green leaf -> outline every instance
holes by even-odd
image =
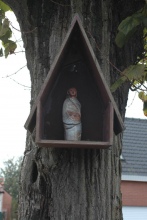
[[[5,52],[5,58],[7,58],[9,54],[13,54],[15,50],[17,47],[16,43],[13,41],[9,40],[8,43],[7,43],[4,45],[5,49],[4,54]]]
[[[6,4],[2,1],[0,0],[0,9],[1,9],[5,12],[9,11],[10,10],[12,9]]]
[[[116,81],[113,85],[112,83],[111,90],[112,93],[116,91],[127,79],[124,75],[123,77],[121,77],[117,80]]]
[[[142,92],[139,92],[138,97],[142,100],[144,100],[144,92],[140,91]]]
[[[136,27],[130,31],[126,36],[123,32],[119,31],[116,37],[115,41],[118,47],[122,48],[131,37],[135,32],[137,28]]]
[[[132,30],[139,25],[140,25],[144,18],[144,16],[140,13],[137,13],[133,14],[134,15],[128,17],[121,22],[118,28],[118,30],[124,34],[125,35],[126,35]]]
[[[145,72],[144,73],[145,69],[145,65],[143,64],[139,64],[135,65],[132,65],[128,67],[128,68],[123,71],[123,73],[130,81],[134,80],[138,80],[142,78],[144,76]]]
[[[139,64],[135,65],[131,65],[127,68],[121,73],[122,75],[123,76],[119,78],[111,87],[111,91],[113,92],[118,88],[126,81],[134,81],[134,85],[135,84],[135,80],[140,80],[144,77],[146,76],[145,67],[145,65],[143,64]]]
[[[2,21],[5,17],[5,12],[4,11],[0,9],[0,23],[2,23]]]
[[[9,28],[5,35],[1,36],[0,39],[3,43],[3,45],[7,43],[9,41],[9,37],[10,39],[12,35],[12,32],[10,28]]]
[[[122,48],[124,45],[126,41],[126,38],[124,34],[122,34],[124,33],[120,31],[119,33],[118,31],[117,37],[116,35],[115,41],[118,47]]]
[[[143,111],[145,116],[147,116],[147,102],[146,100],[143,104]]]
[[[147,100],[147,94],[145,92],[141,91],[140,93],[139,91],[138,97],[144,102],[146,102]]]
[[[137,26],[141,24],[142,22],[145,26],[146,28],[147,24],[147,17],[140,11],[136,13],[131,16],[128,17],[121,22],[118,28],[119,31],[116,37],[115,41],[118,47],[122,48],[124,45],[128,40],[135,32],[137,30]]]
[[[6,18],[5,18],[2,24],[0,31],[0,37],[5,35],[6,33],[9,29],[9,23],[10,23],[8,19]]]

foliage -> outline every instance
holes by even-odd
[[[147,28],[147,4],[145,4],[144,8],[143,8],[135,13],[133,15],[126,18],[122,21],[118,27],[119,32],[118,33],[115,40],[118,47],[123,47],[127,41],[133,35],[137,29],[138,26],[141,25],[142,25]]]
[[[147,2],[146,2],[144,7],[143,8],[132,15],[126,18],[122,21],[118,27],[118,33],[116,37],[115,41],[118,47],[122,48],[126,43],[135,33],[138,27],[138,26],[142,26],[143,30],[143,42],[144,50],[142,53],[142,57],[137,57],[136,60],[136,64],[132,65],[128,67],[122,72],[121,73],[119,79],[112,85],[111,90],[113,92],[117,89],[125,82],[129,82],[130,84],[130,89],[133,91],[138,91],[139,95],[139,98],[143,101],[144,105],[144,113],[146,117],[147,115],[147,107],[145,103],[146,101],[147,103],[147,89],[146,85],[147,79]]]
[[[22,157],[19,157],[16,161],[14,158],[8,159],[8,160],[4,162],[4,168],[2,169],[0,169],[0,175],[2,178],[3,176],[5,180],[4,183],[4,188],[12,197],[12,217],[15,218],[16,218],[17,213],[18,201],[19,183],[19,176],[21,165]]]
[[[0,220],[5,220],[5,212],[0,212]]]
[[[133,87],[139,83],[143,83],[147,76],[147,72],[145,70],[145,65],[141,63],[139,63],[135,65],[131,65],[122,72],[121,73],[122,76],[112,85],[111,90],[113,92],[125,82],[128,81],[132,84],[132,88]]]
[[[16,43],[14,41],[10,40],[10,39],[12,35],[12,31],[10,27],[10,22],[6,17],[5,13],[10,10],[11,10],[9,6],[4,3],[0,0],[0,39],[2,43],[2,46],[4,47],[2,48],[0,48],[0,56],[3,56],[3,54],[4,53],[5,56],[7,58],[9,54],[15,53],[14,52],[17,47]],[[4,52],[3,52],[3,48],[5,49],[4,50]]]

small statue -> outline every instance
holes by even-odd
[[[63,108],[62,113],[63,117],[64,131],[65,140],[69,140],[76,141],[81,140],[81,132],[82,128],[81,123],[81,105],[77,98],[77,90],[74,88],[70,88],[67,92],[68,97],[66,99],[63,104]]]

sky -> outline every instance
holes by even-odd
[[[21,37],[21,33],[19,31],[13,30],[14,34],[13,39],[15,41],[17,37],[18,43],[18,47],[15,54],[11,55],[6,59],[4,57],[0,57],[0,167],[3,161],[7,160],[9,158],[22,156],[25,148],[26,136],[26,131],[24,127],[25,122],[29,114],[30,108],[30,84],[31,86],[29,72],[26,65],[25,53],[20,51],[24,51],[22,39],[20,42]],[[8,18],[13,21],[12,25],[17,29],[19,29],[19,27],[15,17],[12,12],[7,14]]]
[[[3,166],[3,162],[10,158],[14,157],[16,158],[23,155],[25,149],[26,137],[26,131],[24,127],[25,122],[29,114],[30,110],[30,84],[31,86],[29,72],[26,66],[26,61],[25,56],[24,50],[22,41],[19,41],[17,51],[18,53],[11,55],[6,59],[4,57],[0,57],[0,167]],[[129,94],[128,104],[126,110],[126,117],[147,119],[143,114],[142,107],[143,109],[143,103],[138,97],[137,93],[131,92]],[[7,16],[14,23],[12,23],[15,28],[19,29],[19,27],[15,17],[12,13],[8,13]],[[21,39],[21,35],[19,31],[13,30],[14,34],[13,39]]]

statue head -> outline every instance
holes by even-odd
[[[73,87],[71,88],[67,91],[67,94],[71,97],[77,97],[77,92],[76,88]]]

